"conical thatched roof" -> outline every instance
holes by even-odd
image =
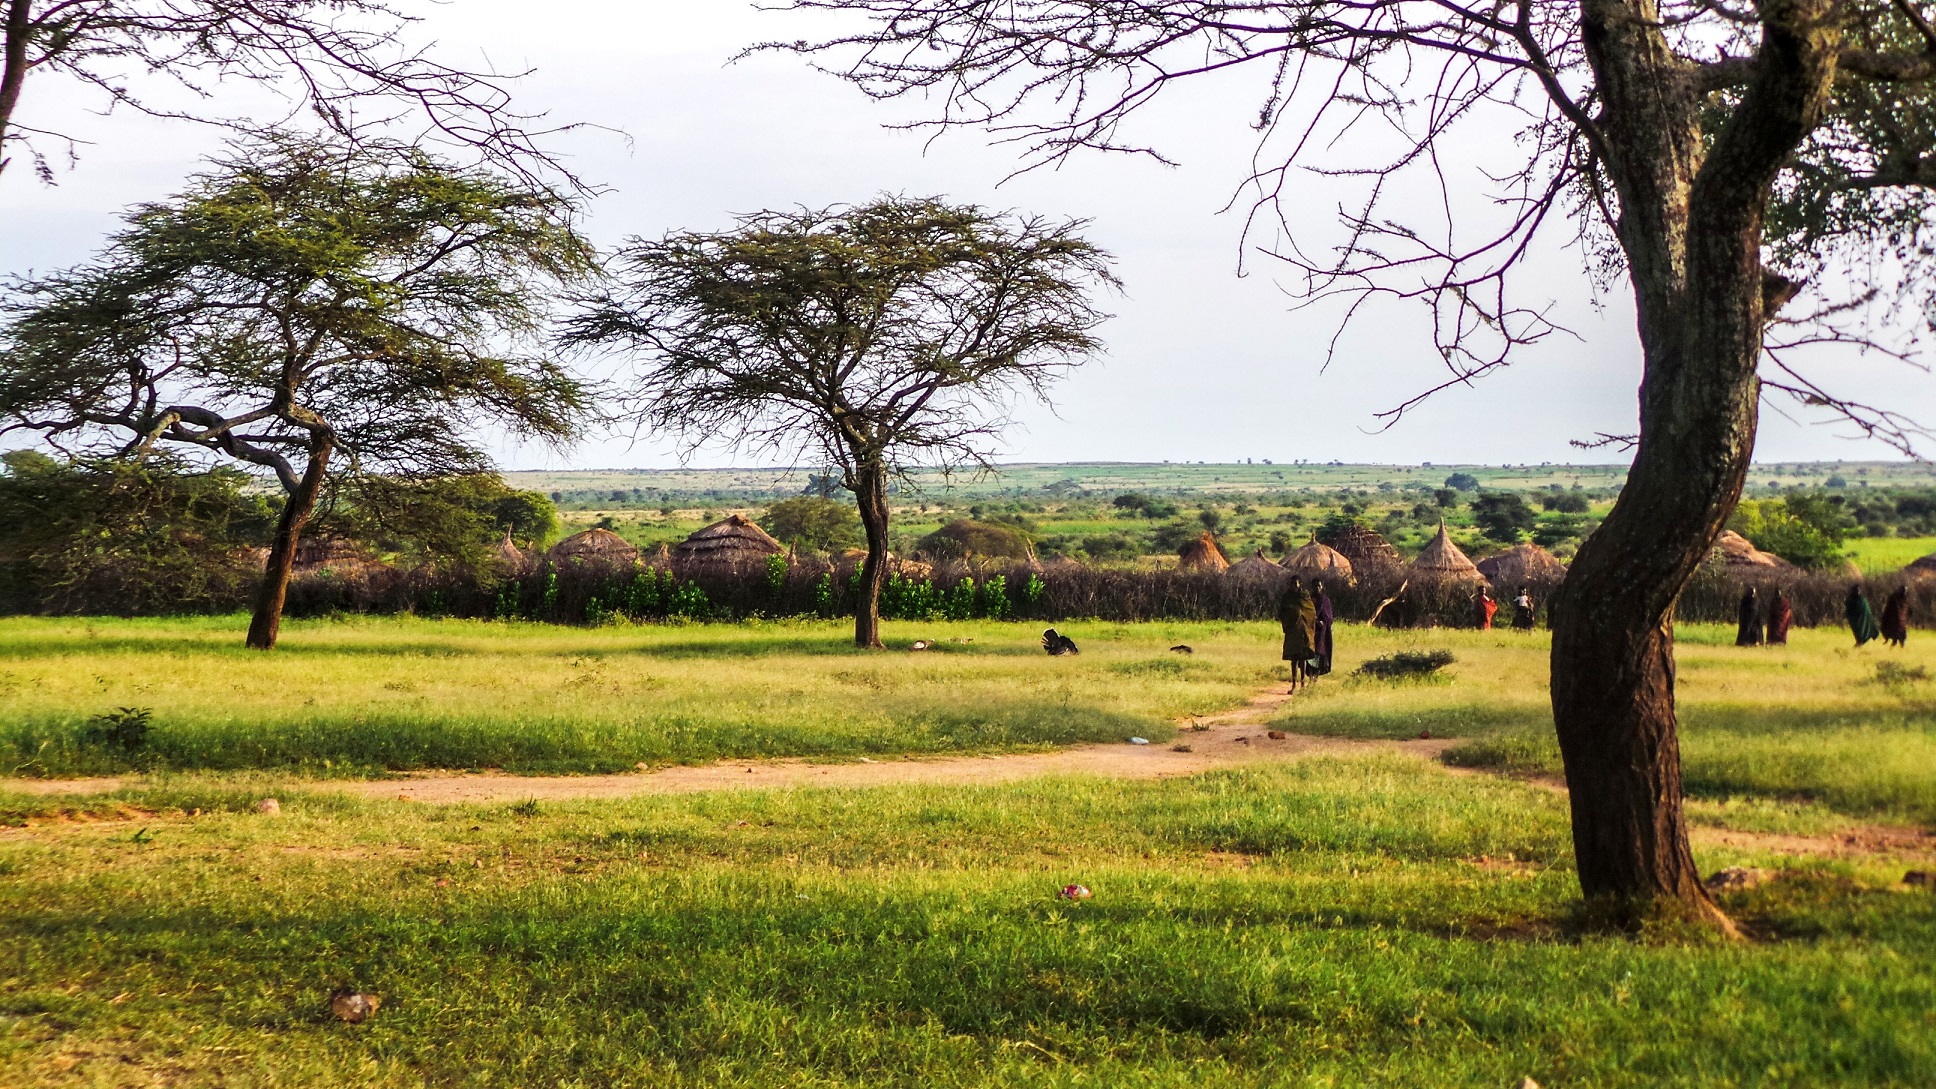
[[[1724,530],[1716,540],[1714,551],[1719,553],[1725,564],[1731,568],[1743,568],[1776,569],[1792,567],[1788,562],[1773,554],[1760,551],[1743,536],[1733,530]]]
[[[1367,527],[1353,525],[1334,536],[1328,544],[1351,564],[1355,576],[1364,577],[1379,569],[1394,569],[1404,566],[1402,558],[1396,549],[1380,535]]]
[[[494,551],[496,559],[502,564],[509,567],[515,567],[521,565],[525,560],[525,555],[513,542],[511,530],[506,529],[503,539]]]
[[[1913,578],[1922,578],[1936,576],[1936,554],[1931,554],[1920,558],[1912,562],[1904,568],[1904,573]]]
[[[1179,552],[1179,570],[1189,572],[1222,572],[1230,568],[1230,563],[1211,533],[1206,530],[1198,538],[1187,543]]]
[[[638,549],[611,530],[596,527],[565,538],[547,551],[546,556],[556,562],[568,561],[606,563],[629,562],[637,557]]]
[[[1416,576],[1427,579],[1448,580],[1478,580],[1483,578],[1477,567],[1452,541],[1443,521],[1438,532],[1410,566]]]
[[[1290,577],[1290,573],[1267,557],[1261,549],[1231,565],[1225,573],[1230,577],[1256,580],[1275,584],[1286,580]]]
[[[1280,565],[1291,573],[1302,577],[1332,580],[1349,585],[1355,583],[1355,574],[1351,561],[1335,549],[1318,542],[1314,535],[1306,545],[1288,554]]]
[[[767,557],[785,552],[784,546],[753,522],[737,513],[697,531],[672,550],[672,567],[682,575],[738,573],[764,564]]]
[[[1524,543],[1480,561],[1476,565],[1478,571],[1497,587],[1515,586],[1527,583],[1555,583],[1563,579],[1567,568],[1562,562],[1535,544]]]

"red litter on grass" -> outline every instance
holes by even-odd
[[[1060,898],[1071,900],[1085,900],[1091,898],[1093,894],[1087,887],[1079,884],[1071,884],[1063,887],[1059,893]]]

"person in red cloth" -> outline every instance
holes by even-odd
[[[1765,643],[1769,645],[1785,645],[1793,619],[1792,608],[1780,588],[1775,588],[1767,613]]]
[[[1906,646],[1908,628],[1906,587],[1898,586],[1885,600],[1880,619],[1880,631],[1885,643],[1900,648]]]
[[[1475,604],[1475,617],[1478,630],[1491,630],[1498,607],[1497,601],[1492,597],[1489,587],[1483,585],[1479,588]]]

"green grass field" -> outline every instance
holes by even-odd
[[[1042,779],[997,786],[798,789],[507,805],[437,806],[335,795],[328,776],[430,766],[610,767],[722,755],[908,753],[1029,747],[1155,731],[1175,715],[1231,706],[1276,675],[1268,625],[1070,625],[1083,655],[1049,660],[1022,624],[893,625],[889,640],[942,639],[936,652],[853,653],[834,624],[575,629],[402,620],[296,624],[273,655],[241,651],[239,621],[0,621],[0,716],[8,746],[65,773],[124,766],[85,737],[85,717],[114,706],[154,707],[154,748],[173,768],[112,795],[51,799],[1,791],[0,1086],[1513,1086],[1916,1086],[1936,1083],[1936,895],[1900,885],[1904,860],[1866,854],[1837,859],[1697,840],[1700,864],[1776,867],[1783,878],[1723,902],[1754,940],[1724,945],[1662,925],[1633,940],[1582,927],[1563,797],[1544,785],[1396,756],[1318,758],[1162,780]],[[1719,628],[1684,628],[1679,663],[1694,822],[1705,827],[1836,837],[1864,822],[1936,824],[1927,654],[1843,650],[1837,632],[1799,632],[1789,650],[1735,650]],[[1462,762],[1534,774],[1551,768],[1542,740],[1544,635],[1341,630],[1339,668],[1281,719],[1290,728],[1365,736],[1458,735]],[[1433,646],[1459,656],[1441,681],[1392,684],[1348,677],[1367,656]],[[331,1020],[327,997],[339,986],[378,993],[384,1005],[366,1025]],[[1088,885],[1091,901],[1057,899],[1066,883]],[[254,811],[271,791],[283,812]]]
[[[1857,537],[1847,541],[1847,550],[1851,558],[1865,574],[1874,575],[1892,574],[1918,559],[1936,552],[1936,537]]]
[[[884,636],[902,649],[918,638],[938,641],[932,651],[871,654],[854,651],[847,622],[815,622],[576,629],[544,625],[398,619],[295,622],[274,654],[251,653],[240,645],[245,620],[62,620],[0,619],[0,773],[53,776],[113,771],[141,764],[85,740],[92,718],[125,706],[152,709],[153,727],[141,760],[174,769],[289,768],[323,776],[430,768],[499,768],[522,772],[618,771],[653,764],[764,756],[856,757],[868,754],[1011,750],[1140,736],[1167,739],[1173,718],[1233,707],[1276,674],[1274,646],[1262,626],[1233,624],[1067,625],[1086,650],[1079,662],[1042,655],[1038,625],[1007,623],[888,623]],[[1185,660],[1166,650],[1182,641],[1204,652]]]

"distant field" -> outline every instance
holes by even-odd
[[[1488,488],[1528,490],[1555,484],[1593,489],[1616,488],[1624,484],[1627,466],[1546,464],[1513,466],[1256,464],[1119,463],[1004,464],[992,474],[943,476],[917,471],[912,475],[913,492],[949,502],[983,497],[1106,496],[1134,490],[1173,495],[1217,494],[1238,495],[1287,490],[1378,489],[1380,485],[1437,488],[1453,473],[1470,473]],[[802,493],[811,470],[804,468],[719,468],[715,469],[526,471],[505,474],[515,486],[547,492],[614,491],[647,493],[642,501],[656,501],[659,494],[675,495],[682,506],[711,497],[722,503],[736,497],[775,497]],[[1751,487],[1821,485],[1840,475],[1854,491],[1862,486],[1936,486],[1936,468],[1911,462],[1837,463],[1759,464],[1750,471]]]
[[[1894,573],[1915,560],[1936,552],[1936,537],[1862,537],[1851,539],[1847,548],[1854,561],[1866,574],[1877,575]]]

